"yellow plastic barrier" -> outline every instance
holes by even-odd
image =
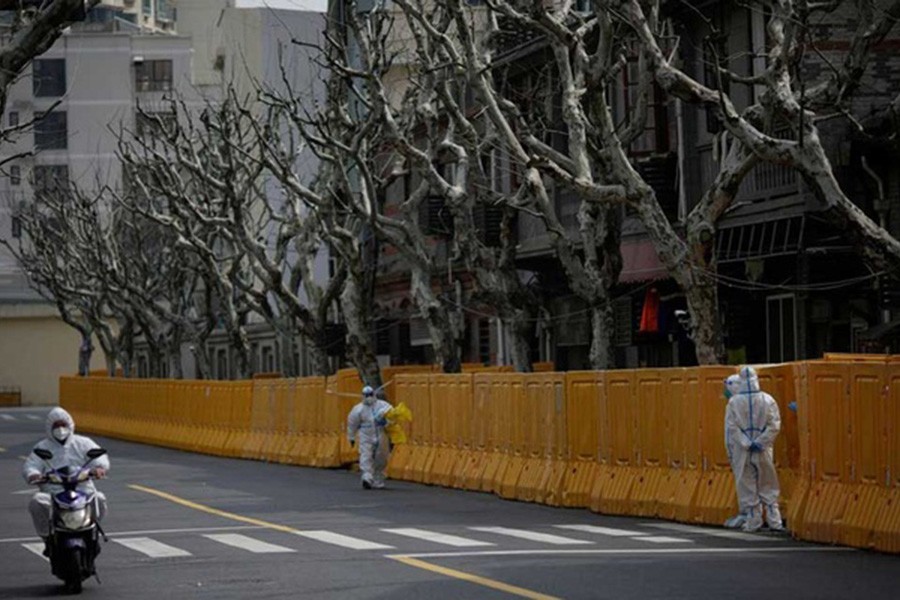
[[[664,453],[666,464],[659,482],[654,515],[671,520],[688,521],[701,478],[700,423],[700,409],[699,394],[700,368],[666,369],[661,371],[661,383],[664,390],[662,408],[665,415],[666,432],[663,439]]]
[[[476,374],[474,378],[475,385],[479,390],[476,395],[484,405],[479,407],[483,412],[488,424],[484,456],[479,477],[481,490],[499,494],[503,485],[507,464],[512,458],[512,430],[515,417],[514,406],[522,401],[524,394],[522,375],[509,373],[510,374]]]
[[[335,376],[328,378],[334,380],[335,384],[334,392],[331,396],[331,401],[336,404],[343,423],[346,424],[346,419],[354,405],[361,401],[361,389],[363,384],[355,369],[341,369]],[[350,446],[346,435],[340,435],[340,462],[347,464],[355,462],[358,458],[356,450]]]
[[[427,366],[417,374],[391,373],[391,398],[410,407],[414,421],[403,425],[410,441],[396,448],[388,471],[392,477],[493,492],[505,497],[568,506],[587,506],[603,512],[718,524],[736,512],[734,486],[723,438],[725,404],[722,382],[734,367],[709,367],[593,372],[519,374],[487,371],[455,375],[433,374]],[[782,486],[784,512],[796,537],[900,553],[900,360],[841,359],[830,355],[824,360],[760,367],[760,385],[778,400],[783,426],[774,448]],[[348,461],[342,445],[347,413],[358,397],[356,373],[345,370],[330,378],[226,382],[61,378],[60,402],[73,413],[83,431],[229,456],[243,456],[333,467]]]
[[[560,505],[568,507],[589,507],[592,484],[598,475],[600,407],[600,398],[604,391],[602,373],[590,371],[566,373],[566,390],[567,450],[568,462],[561,492]]]
[[[635,371],[607,371],[604,376],[605,393],[600,399],[599,413],[600,421],[600,454],[598,474],[591,491],[591,509],[597,512],[613,514],[629,514],[631,488],[639,473],[635,463],[635,432],[636,422],[634,394],[635,390]]]
[[[227,435],[223,447],[224,456],[240,457],[247,442],[250,434],[253,386],[252,381],[238,381],[233,384],[230,416],[227,428]]]
[[[466,436],[470,435],[470,424],[472,409],[472,376],[467,374],[430,374],[430,387],[432,434],[436,447],[436,452],[430,470],[426,475],[425,482],[449,487],[457,482],[457,464],[465,461],[463,442],[463,430]]]
[[[523,375],[523,382],[525,391],[522,409],[525,443],[523,466],[516,483],[516,499],[532,502],[548,503],[548,497],[554,506],[560,503],[559,495],[566,464],[565,376],[561,373],[532,373]]]
[[[738,508],[732,472],[724,442],[724,420],[727,403],[723,395],[725,378],[737,371],[732,367],[702,367],[697,370],[697,388],[696,397],[700,403],[700,444],[702,467],[702,474],[691,512],[690,520],[700,523],[721,524],[738,512]]]
[[[526,435],[526,427],[524,411],[526,400],[524,381],[524,374],[511,374],[507,375],[497,374],[495,378],[496,383],[508,382],[509,388],[509,393],[504,395],[502,405],[493,417],[498,420],[509,422],[505,430],[506,435],[501,437],[501,446],[505,447],[502,462],[497,471],[494,483],[494,492],[502,497],[512,499],[516,497],[516,485],[523,469],[528,451]],[[500,386],[495,384],[492,389],[497,390]]]
[[[394,378],[393,390],[396,401],[405,403],[413,413],[414,419],[408,426],[408,444],[396,449],[391,459],[391,472],[406,480],[418,482],[424,482],[431,469],[436,450],[432,430],[433,422],[431,408],[431,383],[428,375],[399,375]]]

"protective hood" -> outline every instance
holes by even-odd
[[[739,375],[735,374],[728,376],[724,382],[725,388],[725,394],[726,400],[737,394],[741,392],[741,381]]]
[[[760,391],[759,381],[755,369],[749,366],[744,366],[739,373],[739,393],[751,393]]]
[[[53,439],[53,424],[58,421],[63,421],[67,422],[69,430],[69,437],[75,434],[75,424],[73,418],[65,409],[58,407],[51,410],[48,414],[45,421],[45,431],[48,438]]]

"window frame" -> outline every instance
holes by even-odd
[[[134,63],[134,83],[136,92],[165,92],[172,91],[174,78],[174,65],[172,59],[155,59],[151,60],[145,60]],[[161,72],[157,70],[165,65],[167,67],[161,69]]]
[[[47,113],[41,113],[36,116],[33,129],[35,150],[41,151],[54,150],[68,150],[68,126],[67,111],[63,110],[54,110]],[[51,130],[43,129],[54,122],[61,120],[61,127]]]
[[[32,64],[32,88],[33,96],[42,98],[55,97],[61,97],[65,95],[67,89],[66,66],[66,58],[48,58],[46,59],[35,59]],[[44,70],[52,63],[57,66],[61,64],[61,71],[58,71],[49,76],[44,74]],[[53,86],[51,90],[42,89],[42,85],[41,81],[52,81]],[[61,82],[58,80],[61,72]],[[48,86],[45,82],[43,86]]]

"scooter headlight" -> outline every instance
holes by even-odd
[[[87,507],[70,511],[63,511],[59,513],[59,518],[63,526],[69,529],[75,530],[84,528],[88,526],[90,519],[90,512]]]

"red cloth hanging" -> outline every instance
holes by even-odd
[[[649,288],[646,292],[642,312],[639,330],[639,333],[659,333],[659,307],[660,299],[658,290],[655,288]]]

